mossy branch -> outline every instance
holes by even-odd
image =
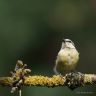
[[[7,86],[13,87],[12,88],[11,92],[13,92],[17,90],[18,88],[18,90],[21,89],[22,86],[35,86],[50,87],[64,86],[68,86],[68,87],[73,90],[74,89],[81,86],[96,84],[96,75],[94,74],[83,74],[79,72],[75,72],[75,73],[72,72],[67,74],[63,77],[59,75],[54,75],[51,77],[44,76],[40,76],[34,75],[36,76],[31,76],[27,73],[29,73],[32,71],[29,69],[24,68],[26,67],[26,64],[23,64],[23,62],[19,60],[18,61],[15,68],[14,72],[11,72],[12,76],[10,77],[0,77],[0,85]]]

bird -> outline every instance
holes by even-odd
[[[75,72],[76,67],[79,59],[79,53],[75,47],[75,45],[72,40],[68,39],[63,39],[60,51],[58,53],[55,63],[54,69],[53,69],[56,75],[63,75],[63,76],[67,74],[67,73],[74,72]]]

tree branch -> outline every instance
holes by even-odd
[[[85,74],[78,72],[73,73],[75,72],[73,72],[66,74],[64,77],[59,75],[53,75],[52,77],[42,76],[31,76],[28,74],[32,71],[29,69],[25,69],[26,65],[27,64],[23,64],[23,62],[19,60],[16,65],[14,72],[11,72],[12,76],[10,77],[0,77],[0,85],[4,86],[8,86],[12,87],[11,93],[12,91],[12,93],[18,89],[19,90],[20,90],[22,86],[35,86],[50,87],[64,86],[68,86],[68,87],[73,90],[74,89],[81,86],[96,84],[96,75],[94,74]]]

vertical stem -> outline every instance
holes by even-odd
[[[21,96],[22,95],[21,90],[20,88],[19,92],[19,96]]]

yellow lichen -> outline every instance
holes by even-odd
[[[25,79],[24,84],[26,85],[35,86],[33,85],[42,86],[47,86],[52,87],[60,85],[64,85],[65,79],[64,78],[59,76],[59,75],[56,76],[55,74],[54,76],[49,78],[50,77],[45,76],[47,77],[41,76],[33,76],[25,77]]]

